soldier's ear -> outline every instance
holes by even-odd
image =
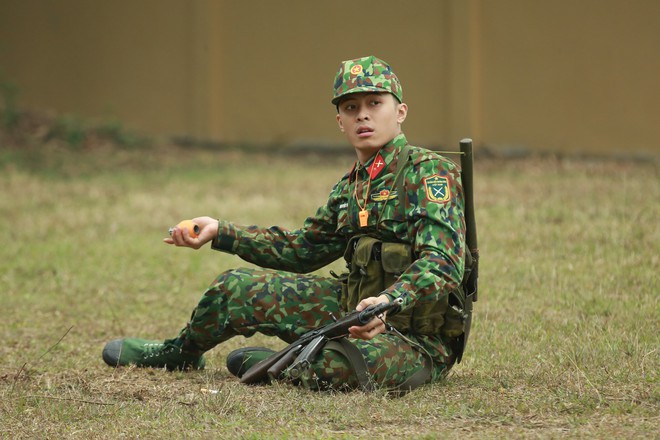
[[[404,103],[400,103],[397,107],[397,123],[402,124],[405,120],[407,116],[407,112],[408,108],[406,104]]]
[[[336,118],[340,131],[343,132],[344,132],[344,130],[343,123],[339,114],[338,115],[337,113]]]

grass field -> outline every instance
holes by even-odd
[[[0,437],[5,438],[465,438],[657,438],[660,425],[658,377],[659,318],[660,184],[658,163],[643,163],[539,158],[511,161],[477,159],[475,187],[481,256],[480,291],[467,355],[444,382],[421,388],[399,399],[381,393],[317,394],[281,384],[268,387],[246,387],[228,374],[224,361],[228,352],[247,343],[280,347],[283,343],[263,337],[231,340],[208,353],[206,371],[185,373],[106,367],[99,356],[105,341],[124,336],[171,338],[185,322],[207,284],[221,271],[247,263],[206,248],[199,251],[169,247],[161,242],[169,226],[184,218],[207,214],[246,224],[297,226],[320,204],[353,158],[292,157],[170,149],[166,150],[81,152],[0,150],[0,227],[4,231],[0,253],[0,295],[3,319],[0,328]]]

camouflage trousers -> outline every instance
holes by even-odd
[[[332,315],[341,316],[340,305],[341,283],[333,278],[263,269],[244,269],[226,271],[217,277],[203,295],[189,322],[179,335],[185,347],[190,347],[203,352],[237,335],[249,337],[258,332],[270,336],[275,336],[290,344],[307,331],[330,322]],[[423,367],[425,361],[432,364],[431,381],[440,380],[453,365],[453,357],[450,350],[440,338],[407,334],[405,339],[394,333],[383,333],[370,340],[351,339],[364,357],[371,380],[381,387],[395,388]],[[359,384],[352,367],[346,358],[335,351],[323,349],[311,366],[313,382],[305,384],[311,388],[357,388]]]

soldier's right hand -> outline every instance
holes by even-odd
[[[163,239],[166,244],[170,244],[179,247],[186,247],[194,249],[198,249],[215,238],[218,233],[218,220],[210,217],[205,216],[192,219],[192,220],[200,229],[197,237],[192,237],[187,228],[183,228],[175,227],[171,228],[171,236]]]
[[[348,329],[351,337],[365,340],[369,340],[386,330],[385,321],[385,317],[386,313],[383,313],[383,315],[379,317],[375,317],[368,323],[362,326],[353,326]],[[388,295],[384,294],[377,297],[369,297],[362,300],[356,307],[356,311],[362,311],[371,305],[375,305],[381,303],[390,303],[390,298]]]

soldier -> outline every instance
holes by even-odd
[[[451,161],[430,150],[409,146],[401,127],[409,109],[403,101],[401,84],[389,65],[374,56],[344,61],[335,77],[333,103],[337,108],[336,122],[358,155],[354,167],[332,188],[327,202],[296,231],[275,227],[244,226],[203,216],[192,220],[201,228],[196,238],[185,229],[175,228],[165,243],[198,249],[210,241],[212,249],[231,253],[264,269],[232,269],[218,276],[203,295],[189,322],[175,338],[157,342],[133,338],[110,341],[103,350],[103,361],[112,366],[129,365],[172,369],[199,369],[205,367],[203,353],[236,335],[251,336],[257,332],[293,342],[301,335],[328,322],[329,316],[400,298],[404,300],[398,312],[372,319],[367,324],[350,328],[350,341],[359,350],[370,382],[384,388],[410,387],[442,378],[452,366],[463,347],[456,342],[464,327],[460,306],[465,299],[460,286],[464,272],[465,246],[465,224],[460,173]],[[311,388],[355,389],[361,385],[355,361],[343,351],[323,349],[311,365],[312,380],[304,383]],[[249,367],[274,352],[265,348],[248,347],[231,352],[227,360],[228,370],[239,378]],[[326,277],[310,273],[344,256],[350,272],[341,276]],[[451,298],[458,298],[459,307],[451,307]]]

